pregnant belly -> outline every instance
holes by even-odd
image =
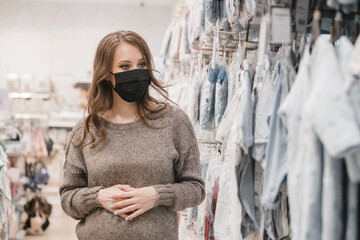
[[[112,213],[102,208],[99,208],[93,212],[84,219],[80,221],[76,228],[76,233],[79,240],[129,240],[159,240],[163,239],[170,240],[178,240],[178,228],[176,212],[171,211],[164,207],[160,206],[150,210],[134,219],[130,222],[126,222],[122,217],[116,216]]]

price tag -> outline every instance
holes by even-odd
[[[273,7],[271,13],[271,32],[273,43],[278,43],[283,44],[290,43],[291,41],[291,17],[290,10],[289,8],[277,7]]]
[[[306,29],[308,16],[309,4],[309,0],[297,0],[296,9],[296,29],[298,33],[306,33]]]

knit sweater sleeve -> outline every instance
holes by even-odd
[[[82,134],[82,127],[77,124],[74,128],[66,148],[65,162],[63,169],[63,182],[59,190],[61,198],[61,205],[65,213],[77,220],[80,220],[84,218],[97,208],[101,206],[98,202],[96,196],[97,193],[103,186],[88,187],[87,174],[86,166],[83,157],[82,151],[73,144],[80,141]]]
[[[174,160],[174,164],[175,184],[166,184],[153,186],[156,190],[158,194],[158,200],[156,206],[165,206],[174,211],[180,211],[190,207],[194,207],[200,204],[204,200],[205,196],[204,181],[201,175],[200,157],[199,150],[192,125],[187,115],[182,110],[177,109],[173,117],[173,121],[174,125],[173,130],[173,134],[174,144],[179,154],[178,158]]]

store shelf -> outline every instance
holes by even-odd
[[[8,152],[6,152],[7,156],[10,157],[21,157],[26,156],[22,153]]]
[[[12,117],[14,119],[21,119],[38,120],[48,120],[49,116],[48,114],[30,114],[16,113],[18,114],[13,114]]]
[[[50,114],[49,127],[54,128],[73,128],[79,120],[80,119],[84,117],[84,113],[80,112],[70,111],[63,111],[59,112],[51,112]]]
[[[9,98],[16,99],[48,99],[50,98],[50,94],[48,93],[37,93],[23,92],[25,93],[10,92],[9,94]]]
[[[72,121],[50,121],[48,125],[50,126],[48,127],[55,128],[73,128],[75,126],[76,122]]]

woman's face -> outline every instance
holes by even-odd
[[[146,69],[146,67],[145,60],[140,51],[136,46],[123,42],[118,45],[115,50],[114,57],[112,65],[111,72],[115,74],[115,73],[127,71],[137,69]],[[114,86],[115,86],[115,78],[112,74],[111,77],[111,81]]]

